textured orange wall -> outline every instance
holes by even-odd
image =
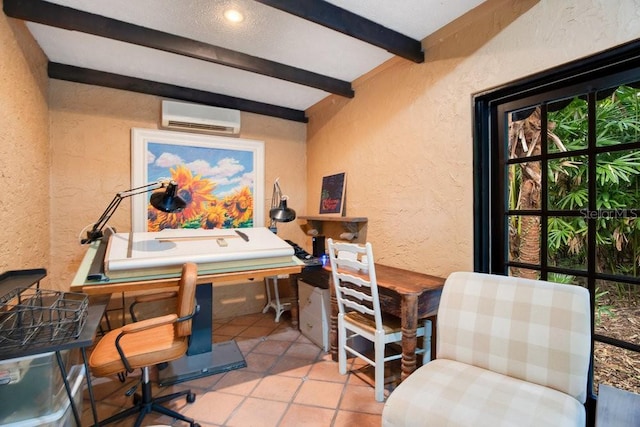
[[[86,250],[86,246],[79,245],[80,231],[95,221],[116,193],[131,188],[131,127],[158,129],[161,101],[158,97],[81,84],[52,80],[50,85],[51,151],[51,185],[56,194],[51,206],[51,228],[53,237],[51,247],[52,271],[61,282],[69,285]],[[306,176],[306,125],[243,112],[240,138],[265,141],[265,201],[265,215],[268,214],[273,180],[278,177],[293,206],[305,206]],[[108,224],[121,232],[130,231],[130,199],[125,199]],[[279,225],[279,236],[298,241],[303,234],[296,223]]]
[[[619,0],[613,8],[606,2],[591,0],[488,0],[482,6],[423,41],[426,53],[424,65],[395,59],[354,83],[356,98],[347,100],[332,96],[309,110],[309,126],[244,113],[242,137],[266,141],[265,209],[269,204],[271,184],[277,176],[299,214],[313,215],[318,211],[321,176],[343,170],[348,174],[347,215],[369,217],[368,238],[373,241],[378,262],[446,276],[452,270],[472,268],[472,94],[640,37],[640,11],[635,0]],[[79,231],[94,220],[117,191],[130,187],[130,127],[157,128],[160,101],[157,97],[46,79],[46,60],[20,22],[0,16],[0,182],[4,194],[0,203],[0,271],[47,266],[55,286],[66,289],[86,249],[78,244]],[[296,222],[279,226],[280,236],[309,244]],[[110,224],[125,232],[130,224],[129,202],[125,201]]]
[[[8,18],[0,13],[0,186],[1,190],[0,205],[0,272],[34,268],[49,268],[49,153],[46,58],[31,36],[22,22]],[[49,282],[49,277],[43,283]]]
[[[380,263],[443,276],[455,270],[471,270],[473,266],[473,183],[472,147],[472,94],[608,48],[640,36],[640,18],[636,0],[617,1],[615,9],[606,2],[582,0],[489,0],[473,11],[424,40],[425,63],[416,64],[400,59],[394,59],[354,83],[355,99],[346,99],[334,96],[324,100],[309,110],[308,142],[308,213],[317,213],[322,176],[341,171],[347,172],[347,215],[369,217],[367,239],[372,242],[376,259]]]

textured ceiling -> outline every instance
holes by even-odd
[[[50,3],[152,29],[234,51],[349,83],[391,58],[393,54],[382,48],[262,3],[254,0],[198,0],[186,1],[164,0],[52,0],[48,2],[30,0],[37,8]],[[46,25],[29,16],[22,18],[51,62],[141,79],[290,109],[303,111],[330,94],[329,90],[270,76],[270,64],[264,74],[215,63],[220,54],[212,54],[213,61],[199,59],[132,43],[61,28],[44,19]],[[329,0],[332,4],[418,41],[480,4],[480,0]],[[223,12],[231,6],[245,14],[241,23],[229,23],[223,17]],[[7,7],[21,7],[25,0],[4,0],[5,13],[12,16]],[[303,10],[307,4],[322,3],[317,0],[297,0],[295,7]]]

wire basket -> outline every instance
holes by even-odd
[[[0,344],[4,347],[14,347],[35,344],[46,344],[54,341],[77,338],[82,330],[87,317],[88,298],[86,294],[27,288],[15,288],[0,298]]]

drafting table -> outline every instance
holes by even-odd
[[[183,232],[132,233],[134,249],[128,241],[125,245],[133,256],[139,250],[152,261],[131,262],[132,277],[128,277],[125,269],[119,270],[116,278],[108,277],[110,269],[100,273],[91,272],[92,264],[112,263],[122,252],[122,246],[116,249],[116,255],[109,252],[114,249],[104,241],[93,242],[89,247],[71,285],[71,291],[82,292],[90,295],[153,290],[170,290],[179,284],[181,264],[191,259],[200,261],[196,296],[200,309],[192,324],[192,335],[187,356],[170,363],[170,367],[161,371],[160,385],[164,386],[247,366],[234,341],[212,344],[212,325],[213,283],[244,281],[257,281],[262,284],[262,280],[267,277],[300,273],[305,264],[295,258],[291,246],[265,228],[242,229],[248,240],[228,229],[218,230],[214,233],[207,230],[187,230]],[[156,238],[171,239],[168,252],[175,251],[175,261],[158,249]],[[153,239],[151,251],[161,252],[157,257],[151,257],[144,253],[142,241]],[[218,244],[217,237],[206,239],[207,234],[223,234],[226,246]],[[163,256],[165,264],[159,266],[156,260]],[[265,252],[265,245],[275,248],[272,252]],[[196,249],[203,253],[194,252],[189,255],[183,254]],[[180,247],[190,243],[189,248]],[[221,263],[216,264],[216,255]],[[230,253],[237,254],[234,258]]]

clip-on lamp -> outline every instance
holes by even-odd
[[[150,202],[153,207],[161,211],[169,213],[181,212],[186,207],[186,202],[177,195],[177,184],[173,181],[158,181],[146,185],[130,189],[116,194],[97,221],[93,225],[90,231],[87,232],[87,237],[81,240],[81,244],[85,244],[90,243],[102,238],[104,235],[102,231],[108,221],[117,209],[122,200],[128,197],[135,195],[149,192],[161,188],[166,188],[165,192],[157,192],[151,195]]]
[[[271,206],[269,213],[270,219],[270,224],[269,229],[275,234],[277,234],[277,222],[288,222],[293,221],[296,217],[296,212],[287,206],[287,202],[288,196],[282,194],[279,184],[279,178],[277,178],[274,183]]]

